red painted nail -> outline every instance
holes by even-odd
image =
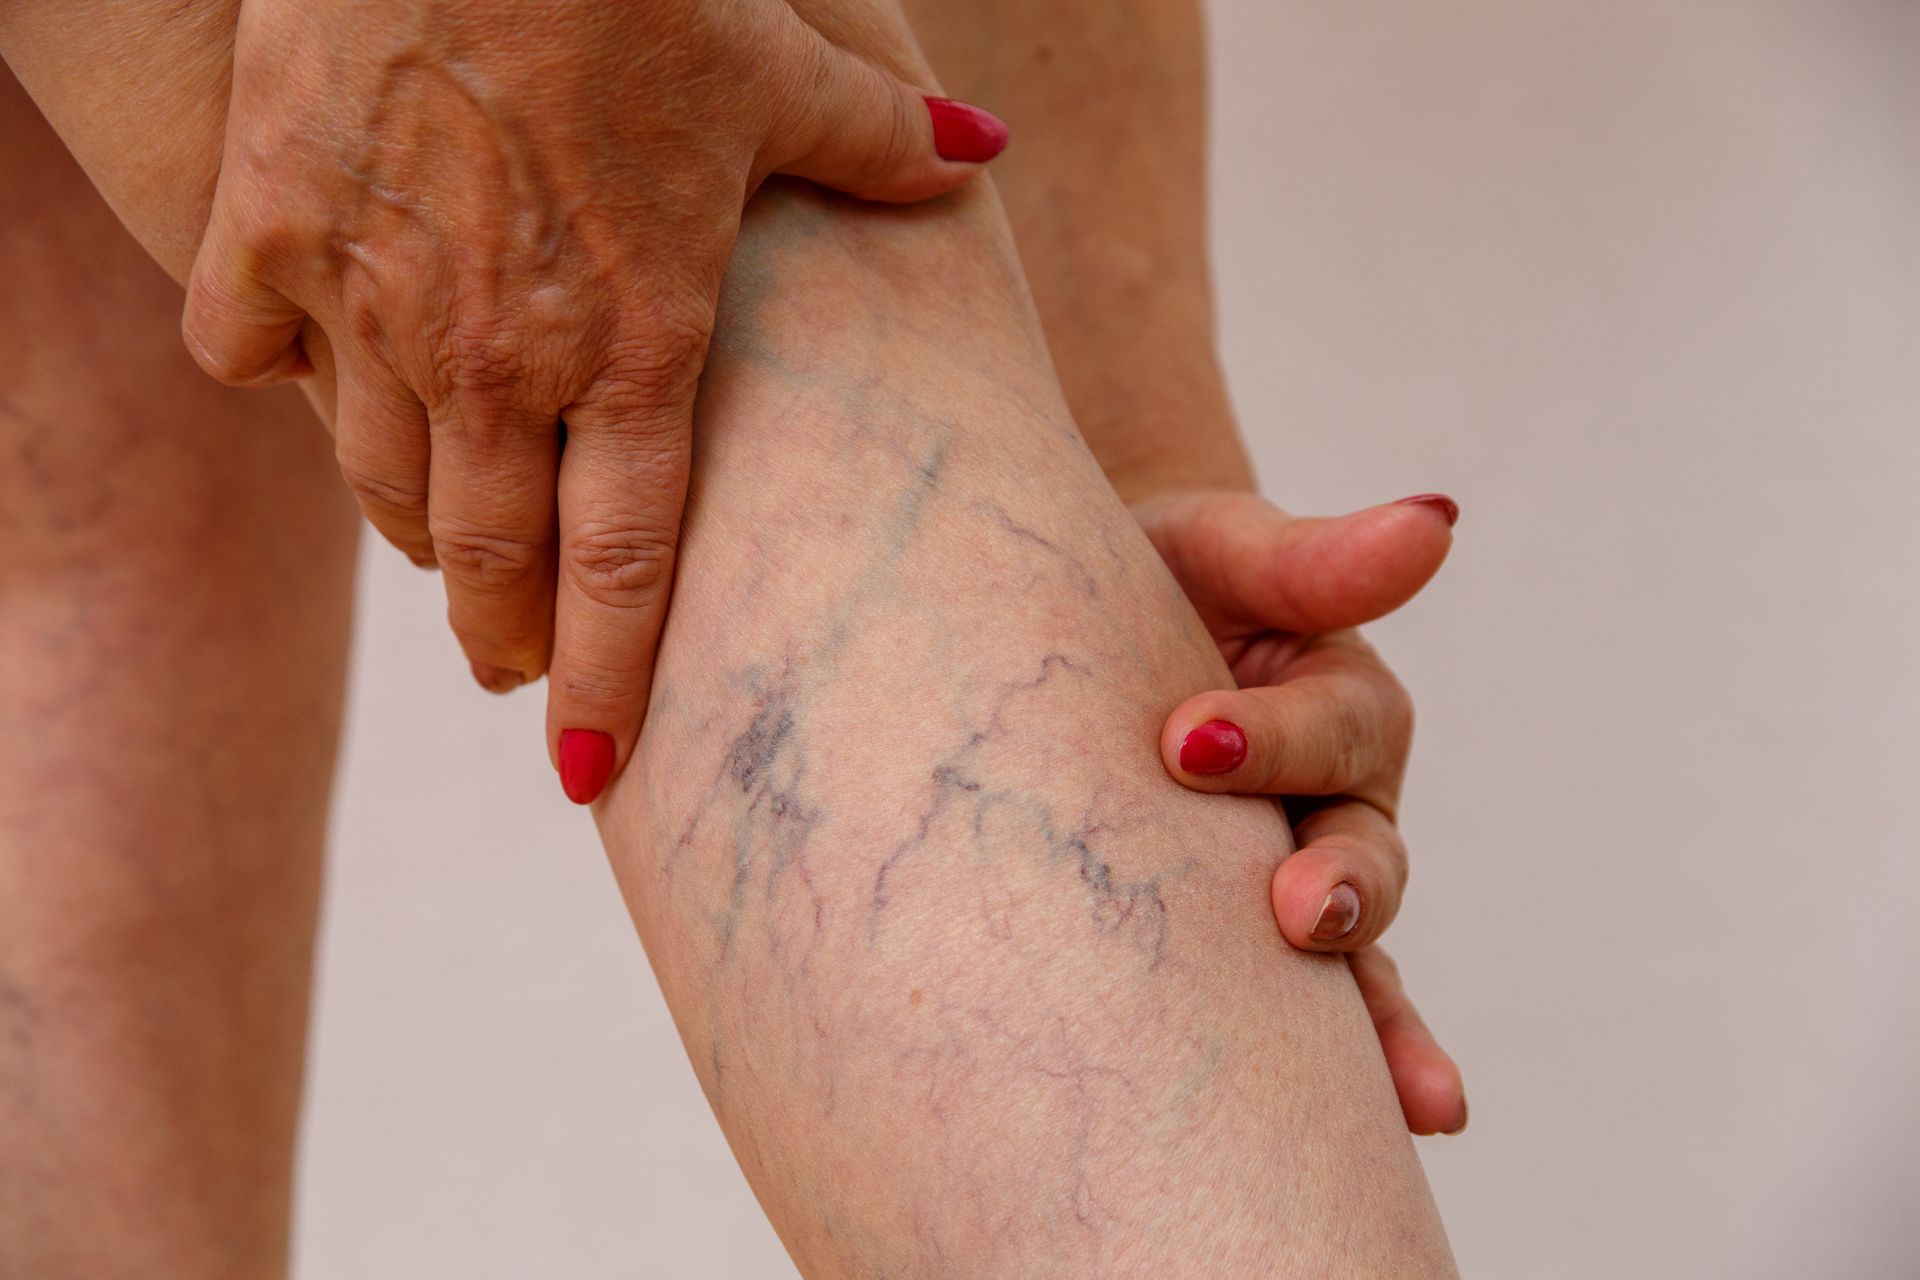
[[[1359,921],[1361,910],[1361,901],[1356,889],[1349,883],[1342,882],[1336,885],[1326,898],[1320,915],[1310,936],[1315,941],[1332,941],[1344,937],[1352,931]]]
[[[984,164],[1004,151],[1009,138],[1008,126],[996,116],[978,107],[945,98],[926,96],[925,101],[931,117],[937,154],[944,160]]]
[[[1202,775],[1215,775],[1227,773],[1240,766],[1247,756],[1247,737],[1240,727],[1226,720],[1215,719],[1194,728],[1183,739],[1179,753],[1180,768],[1190,773]]]
[[[570,800],[577,804],[589,804],[601,794],[611,774],[615,756],[615,745],[611,736],[601,731],[569,729],[563,730],[559,740],[559,770],[563,789]]]
[[[1463,1097],[1462,1114],[1457,1126],[1452,1129],[1445,1131],[1446,1136],[1456,1136],[1465,1131],[1469,1121],[1469,1112],[1466,1102]]]
[[[1456,524],[1460,513],[1460,508],[1454,500],[1445,494],[1432,493],[1416,495],[1397,500],[1396,505],[1422,505],[1431,506],[1441,513],[1450,527]]]

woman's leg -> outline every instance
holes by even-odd
[[[1265,887],[1288,833],[1270,804],[1186,793],[1165,776],[1154,744],[1166,709],[1227,677],[1208,638],[1080,443],[1062,405],[993,197],[983,190],[910,211],[854,206],[783,188],[760,198],[741,240],[701,396],[694,492],[650,716],[638,754],[600,813],[620,881],[709,1096],[763,1204],[809,1276],[1429,1275],[1451,1271],[1445,1241],[1345,964],[1291,952],[1273,926]]]
[[[1169,706],[1228,677],[1202,630],[1073,433],[991,194],[982,188],[927,209],[857,209],[776,193],[761,201],[745,231],[702,399],[696,484],[647,733],[600,815],[617,872],[696,1065],[747,1173],[796,1256],[812,1275],[1423,1275],[1449,1272],[1445,1243],[1351,978],[1342,962],[1292,953],[1272,925],[1265,884],[1287,834],[1271,805],[1184,792],[1163,774],[1154,737]],[[142,77],[125,75],[125,41],[70,41],[61,5],[0,8],[7,55],[36,59],[36,87],[148,245],[176,273],[190,254],[218,152],[218,118],[167,85],[180,64],[218,79],[222,34],[161,22],[141,53],[178,34],[193,47]],[[143,145],[139,129],[164,123],[162,148]]]
[[[177,339],[180,292],[122,230],[10,76],[0,74],[0,232],[0,574],[0,1276],[259,1280],[282,1270],[324,817],[338,725],[351,596],[355,516],[333,469],[328,441],[294,391],[242,394],[218,387],[194,368]]]

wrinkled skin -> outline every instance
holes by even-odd
[[[247,0],[239,10],[226,145],[206,235],[193,268],[183,329],[190,350],[211,374],[240,386],[323,371],[334,385],[337,457],[370,522],[414,560],[443,568],[451,623],[482,686],[501,692],[550,670],[550,742],[565,728],[608,735],[621,759],[639,729],[687,483],[691,407],[720,281],[745,199],[768,172],[793,173],[876,200],[916,200],[951,189],[979,167],[942,159],[921,91],[835,46],[782,0],[677,0],[479,5],[440,0]]]

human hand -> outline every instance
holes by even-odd
[[[1406,849],[1395,827],[1399,792],[1411,742],[1412,706],[1402,687],[1353,627],[1395,610],[1425,585],[1446,557],[1458,508],[1442,495],[1426,495],[1332,519],[1294,518],[1249,492],[1186,490],[1138,500],[1133,511],[1217,641],[1241,688],[1197,694],[1172,712],[1160,737],[1163,760],[1175,778],[1195,790],[1286,796],[1300,848],[1277,867],[1271,886],[1273,909],[1284,937],[1303,950],[1347,952],[1390,1068],[1409,1126],[1415,1133],[1458,1132],[1468,1116],[1459,1071],[1418,1017],[1392,962],[1375,943],[1395,915],[1407,878]]]
[[[243,0],[236,37],[231,108],[222,168],[190,284],[183,331],[195,358],[220,381],[243,386],[332,371],[338,462],[371,523],[415,562],[444,570],[450,621],[479,683],[500,692],[549,672],[547,743],[570,798],[590,802],[625,761],[644,717],[688,479],[692,403],[713,322],[716,296],[747,196],[771,173],[795,174],[864,198],[911,202],[958,187],[1005,144],[1004,125],[979,109],[934,98],[834,45],[781,0],[670,0],[479,5],[448,0]]]

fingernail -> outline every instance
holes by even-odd
[[[1180,767],[1187,772],[1200,775],[1215,775],[1227,773],[1238,767],[1246,759],[1248,738],[1240,727],[1226,720],[1216,719],[1202,724],[1190,731],[1183,740],[1179,752]]]
[[[475,680],[487,691],[498,694],[508,693],[525,682],[523,676],[517,671],[501,668],[478,662],[470,661],[470,670]]]
[[[925,101],[931,117],[937,154],[944,160],[983,164],[1000,154],[1007,145],[1009,134],[1008,126],[993,114],[972,105],[940,97],[926,96]]]
[[[1466,1101],[1463,1097],[1463,1103],[1461,1119],[1455,1128],[1445,1131],[1446,1136],[1455,1136],[1465,1131],[1468,1125],[1469,1115]]]
[[[1450,527],[1456,524],[1460,513],[1459,505],[1451,498],[1444,494],[1433,493],[1416,495],[1397,500],[1396,505],[1424,505],[1433,507],[1442,515]]]
[[[577,804],[589,804],[600,795],[610,776],[615,758],[615,745],[609,734],[593,730],[567,729],[562,732],[559,741],[559,770],[563,789],[570,800]]]
[[[1336,885],[1328,895],[1310,937],[1316,941],[1333,941],[1346,936],[1358,923],[1361,912],[1361,898],[1352,884],[1343,882]]]

